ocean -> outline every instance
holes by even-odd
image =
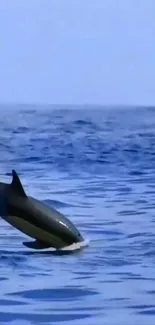
[[[52,254],[50,250],[38,252],[24,247],[22,242],[29,240],[27,236],[10,226],[4,220],[0,219],[0,324],[21,325],[39,324],[46,325],[88,325],[154,325],[155,321],[155,143],[155,110],[151,108],[118,108],[106,109],[99,107],[64,107],[29,107],[23,106],[8,108],[1,105],[0,112],[0,181],[10,183],[12,179],[12,169],[16,170],[28,195],[33,196],[62,212],[75,224],[88,242],[88,246],[80,251],[75,251],[68,254]]]

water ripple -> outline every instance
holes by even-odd
[[[155,110],[116,110],[54,110],[46,108],[38,110],[32,106],[28,111],[25,107],[14,111],[0,110],[0,119],[1,181],[11,182],[11,169],[15,168],[20,175],[27,193],[58,209],[67,216],[79,227],[85,238],[89,239],[89,246],[78,252],[57,252],[49,250],[41,252],[29,250],[21,244],[27,237],[1,220],[0,225],[0,323],[14,325],[50,324],[77,325],[89,324],[124,325],[145,324],[154,325],[155,305],[153,301],[155,294],[155,278],[154,274],[155,254],[155,217],[154,213],[155,205],[154,199],[155,181]]]

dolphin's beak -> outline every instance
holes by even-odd
[[[84,240],[83,236],[80,234],[80,231],[77,238],[77,241],[75,242],[83,242]]]

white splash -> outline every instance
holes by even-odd
[[[64,247],[58,250],[63,251],[73,251],[80,250],[88,246],[90,241],[89,239],[85,239],[84,241],[76,243],[73,243],[72,245]]]

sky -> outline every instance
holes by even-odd
[[[4,0],[0,0],[0,103],[71,104],[123,105],[155,105],[155,0]]]

